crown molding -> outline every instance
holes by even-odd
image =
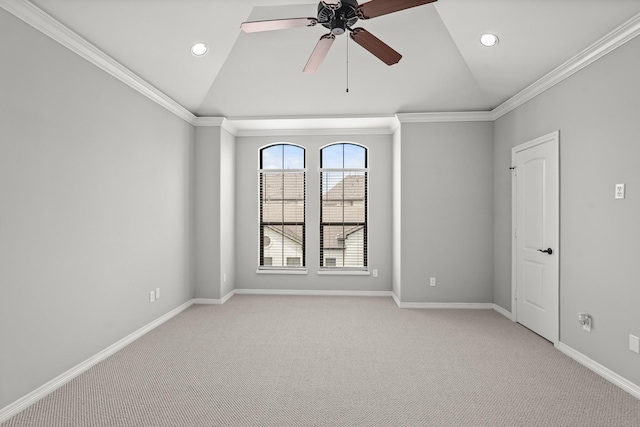
[[[285,117],[263,118],[231,119],[225,120],[228,130],[237,137],[266,136],[307,136],[322,135],[326,136],[351,135],[389,135],[394,133],[399,126],[399,120],[394,116],[388,116],[366,117]]]
[[[0,7],[129,86],[187,122],[195,126],[220,126],[236,136],[277,136],[393,134],[401,123],[494,121],[510,112],[626,43],[640,34],[640,13],[632,18],[543,77],[492,110],[488,111],[420,113],[399,113],[395,117],[343,118],[281,118],[259,119],[228,119],[217,117],[197,117],[185,108],[136,74],[33,4],[26,0],[0,0]],[[385,124],[381,121],[385,119],[391,120]]]
[[[496,120],[559,83],[594,62],[626,43],[640,34],[640,13],[632,18],[570,59],[535,82],[491,111],[492,119]]]
[[[196,127],[218,127],[222,128],[226,130],[233,135],[237,137],[238,129],[231,121],[224,117],[195,117],[195,119],[190,123]]]
[[[195,117],[192,123],[194,126],[201,127],[222,127],[224,122],[226,119],[223,117]]]
[[[70,29],[30,2],[25,0],[0,0],[0,7],[67,48],[142,94],[192,125],[196,117],[182,106],[136,74]]]
[[[492,121],[493,119],[491,112],[487,111],[473,111],[471,112],[448,112],[426,113],[400,113],[396,115],[400,123],[432,123],[455,122],[477,122]]]

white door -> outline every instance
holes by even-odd
[[[559,131],[550,134],[513,148],[512,156],[514,161],[513,186],[514,231],[513,235],[514,261],[513,312],[514,320],[557,345],[559,338],[559,160]]]

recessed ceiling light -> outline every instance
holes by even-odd
[[[206,54],[208,50],[208,46],[204,43],[200,42],[194,44],[191,48],[191,52],[193,55],[198,57]]]
[[[499,40],[497,36],[493,34],[489,33],[488,33],[481,35],[480,40],[481,44],[487,47],[492,47],[498,44]]]

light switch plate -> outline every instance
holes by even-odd
[[[624,199],[625,197],[625,184],[623,183],[621,184],[616,184],[615,189],[615,199]]]

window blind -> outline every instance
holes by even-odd
[[[368,173],[366,168],[342,169],[326,169],[320,169],[321,200],[320,227],[320,266],[327,269],[340,268],[365,269],[367,265],[367,213],[368,209],[367,202]]]
[[[284,170],[270,169],[260,169],[259,173],[260,187],[260,268],[292,268],[305,266],[305,171],[301,169],[288,169]]]

